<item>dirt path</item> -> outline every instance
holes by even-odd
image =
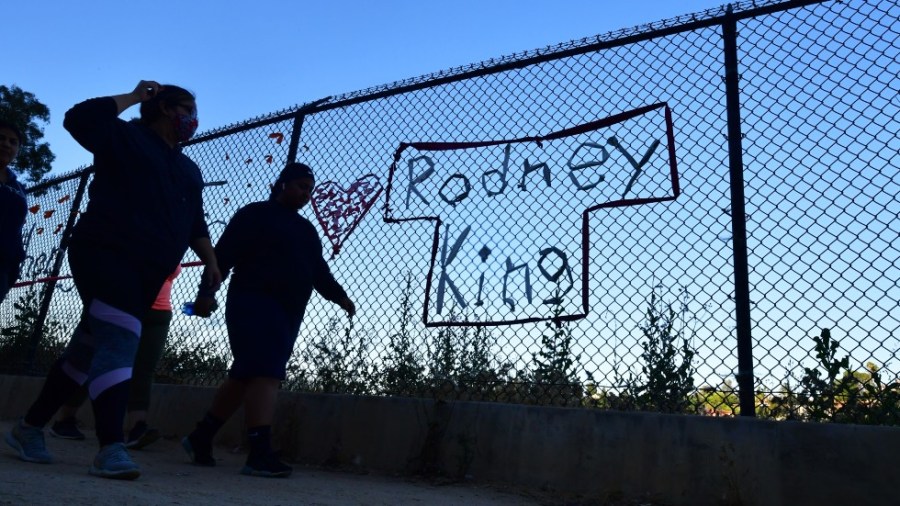
[[[177,439],[164,439],[141,451],[131,454],[144,473],[138,480],[131,482],[101,479],[88,475],[87,470],[96,450],[96,441],[92,432],[86,431],[88,439],[84,441],[68,441],[56,439],[47,434],[47,444],[57,463],[44,465],[21,462],[14,451],[0,438],[0,505],[104,506],[149,505],[324,505],[420,505],[424,506],[537,505],[535,499],[473,485],[452,485],[436,486],[425,482],[385,476],[350,474],[296,466],[293,475],[286,479],[268,479],[243,476],[238,473],[246,455],[229,453],[225,448],[217,448],[218,466],[212,469],[189,465]],[[12,425],[12,421],[1,421],[0,430],[6,433]]]

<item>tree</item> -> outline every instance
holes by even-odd
[[[27,175],[27,181],[34,183],[40,182],[51,169],[51,164],[55,158],[48,143],[39,141],[43,138],[43,130],[37,122],[49,123],[50,117],[50,109],[38,100],[34,94],[25,91],[14,85],[10,87],[0,84],[0,118],[18,126],[26,138],[25,142],[20,148],[12,167],[19,173]]]

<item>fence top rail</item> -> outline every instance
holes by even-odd
[[[538,63],[612,47],[619,46],[721,24],[725,19],[740,20],[814,4],[823,3],[832,0],[744,0],[695,13],[682,15],[671,18],[551,45],[542,48],[525,51],[371,87],[297,105],[238,123],[224,126],[197,136],[189,144],[198,143],[225,135],[285,120],[297,116],[341,107],[467,79],[501,72]]]
[[[303,115],[350,105],[476,77],[497,73],[538,63],[699,29],[720,24],[725,20],[739,20],[833,0],[743,0],[698,12],[661,20],[650,23],[550,45],[545,47],[516,53],[367,88],[300,104],[204,132],[191,139],[186,145],[196,144]],[[28,189],[29,192],[47,188],[78,176],[82,172],[92,167],[86,166],[56,178],[38,184]]]

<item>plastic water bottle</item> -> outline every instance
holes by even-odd
[[[194,308],[194,302],[187,302],[182,305],[181,310],[183,314],[190,316],[194,316],[196,314]],[[210,312],[213,312],[218,309],[218,304],[214,300],[210,308]]]

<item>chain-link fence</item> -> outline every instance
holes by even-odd
[[[900,6],[895,0],[744,2],[643,27],[589,38],[323,100],[200,136],[184,148],[208,180],[204,198],[214,242],[239,207],[268,197],[269,185],[288,160],[305,161],[317,171],[314,203],[300,212],[319,227],[334,273],[360,308],[351,326],[336,307],[314,296],[296,346],[286,387],[309,390],[721,414],[761,414],[778,418],[837,419],[852,406],[876,423],[891,423],[898,410],[898,355],[900,133]],[[23,280],[0,309],[4,321],[2,367],[9,372],[44,373],[82,310],[64,262],[65,238],[84,200],[89,169],[32,190]],[[230,359],[221,312],[206,320],[176,312],[158,380],[213,385],[223,378]],[[175,306],[192,299],[201,268],[186,268],[173,287]]]

